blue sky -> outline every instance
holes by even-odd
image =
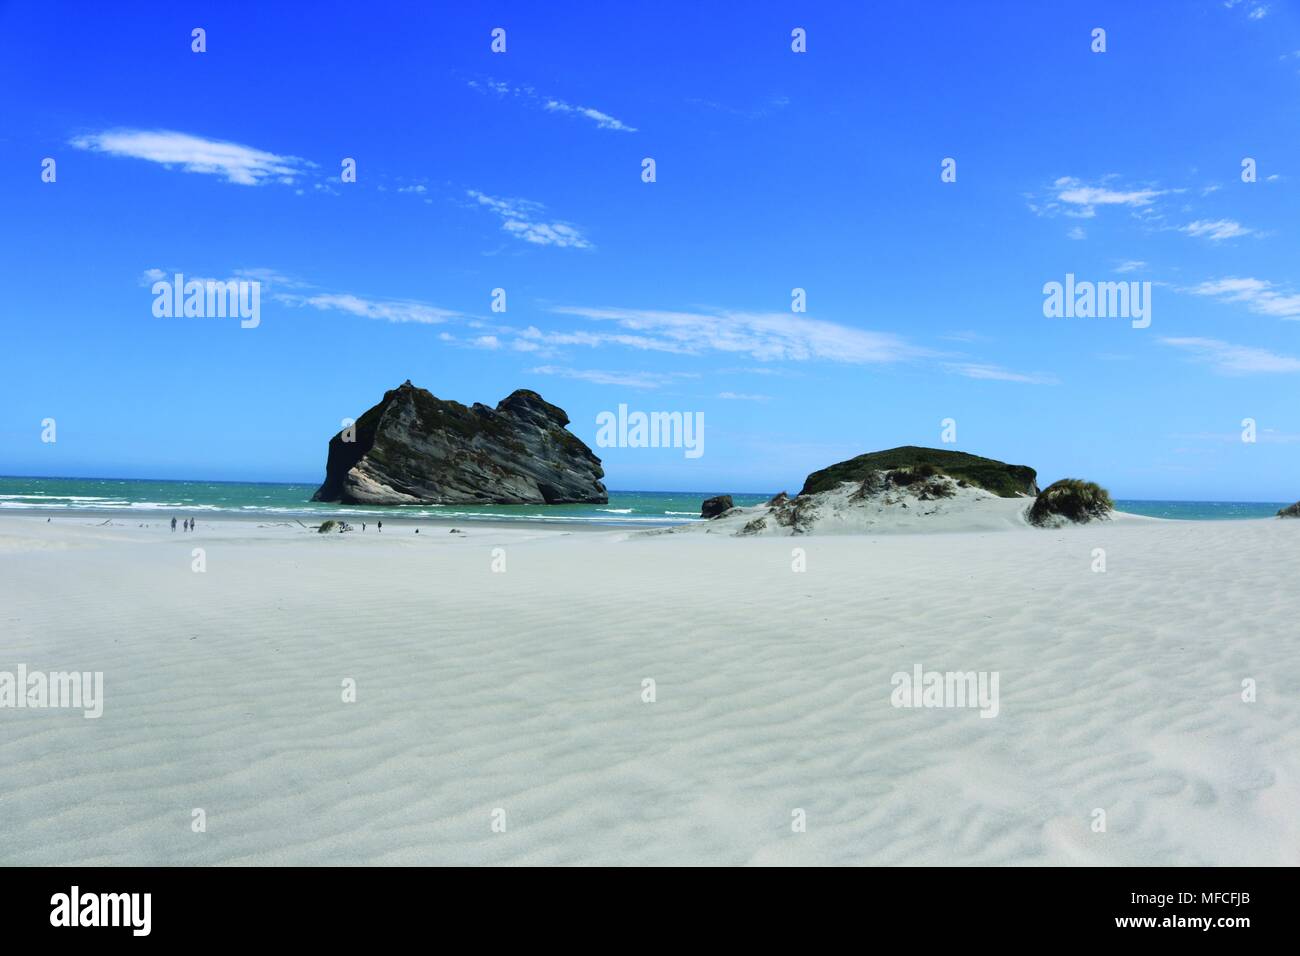
[[[904,444],[939,445],[942,419],[957,421],[957,448],[1036,467],[1045,482],[1068,474],[1100,481],[1119,497],[1290,500],[1300,497],[1300,277],[1296,273],[1300,175],[1300,6],[1276,0],[925,4],[673,4],[316,4],[310,17],[270,3],[137,3],[130,18],[74,3],[0,3],[0,247],[6,362],[0,385],[0,474],[319,481],[329,435],[407,377],[443,398],[494,404],[517,387],[533,388],[569,412],[575,433],[594,446],[598,412],[616,409],[704,412],[707,448],[698,459],[673,449],[599,449],[611,489],[767,491],[798,486],[807,472],[861,452]],[[244,330],[235,319],[154,317],[150,275],[260,279],[261,325]],[[1082,280],[1152,282],[1152,320],[1043,317],[1043,286],[1070,273]],[[40,442],[42,419],[57,420],[57,443]],[[356,159],[357,182],[339,181],[343,158]],[[191,52],[192,28],[206,29],[207,52]],[[492,289],[506,289],[507,312],[490,311]],[[793,28],[807,30],[807,53],[791,51]],[[1241,182],[1243,157],[1257,161],[1257,182]],[[957,182],[940,181],[945,157],[957,160]],[[1091,52],[1093,28],[1106,29],[1106,53]],[[791,311],[793,288],[806,289],[807,312]],[[1256,419],[1258,442],[1240,441],[1246,417]],[[489,49],[495,27],[506,29],[506,53]],[[655,159],[657,182],[642,182],[643,158]],[[44,158],[56,160],[56,181],[42,182]]]

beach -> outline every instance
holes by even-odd
[[[697,527],[676,533],[527,525],[386,523],[384,532],[320,535],[294,522],[201,519],[195,533],[173,532],[157,517],[0,514],[0,670],[103,672],[102,715],[66,708],[0,708],[0,864],[620,864],[1295,865],[1300,863],[1300,640],[1290,576],[1300,559],[1300,525],[1280,520],[1172,521],[1127,517],[1075,527],[738,538]],[[996,715],[970,707],[895,707],[895,676],[916,669],[998,675]]]

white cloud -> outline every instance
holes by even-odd
[[[291,288],[305,288],[306,284],[268,268],[253,268],[235,269],[230,277],[220,280],[196,275],[181,269],[164,270],[159,268],[148,268],[141,274],[140,285],[149,286],[158,281],[172,282],[178,272],[188,281],[209,282],[213,281],[228,282],[248,281],[259,283],[261,292],[270,294],[273,290]],[[287,298],[281,294],[279,298]]]
[[[594,248],[592,244],[575,226],[568,223],[539,221],[539,217],[546,210],[542,204],[523,199],[493,197],[476,190],[467,190],[467,194],[479,204],[501,218],[503,230],[519,239],[533,244],[582,249]]]
[[[1053,187],[1056,191],[1056,198],[1060,202],[1079,207],[1086,211],[1085,215],[1091,218],[1093,207],[1097,206],[1114,205],[1133,207],[1149,206],[1159,196],[1166,194],[1167,190],[1140,189],[1116,190],[1104,185],[1089,185],[1074,177],[1061,177],[1054,182]]]
[[[630,372],[577,369],[553,366],[542,366],[531,369],[531,373],[559,376],[602,385],[615,385],[643,389],[653,389],[676,383],[683,378],[693,378],[698,376],[682,373]]]
[[[1281,292],[1269,281],[1248,277],[1229,277],[1205,282],[1185,291],[1195,295],[1214,297],[1226,302],[1239,302],[1255,313],[1279,318],[1300,319],[1300,295]]]
[[[603,111],[592,107],[572,104],[556,97],[539,95],[533,87],[525,85],[515,85],[490,79],[484,81],[470,80],[467,85],[480,92],[490,92],[502,97],[513,96],[535,105],[548,112],[570,114],[583,117],[595,123],[598,128],[627,132],[637,132],[636,128],[631,126]]]
[[[1300,372],[1300,358],[1282,355],[1258,348],[1236,345],[1219,340],[1206,338],[1161,338],[1162,343],[1188,351],[1195,360],[1209,364],[1220,373],[1233,375]]]
[[[531,243],[543,245],[552,245],[562,247],[589,248],[590,244],[576,228],[562,223],[534,223],[516,220],[510,220],[503,223],[503,229],[519,238]]]
[[[557,99],[547,99],[544,108],[551,112],[576,113],[595,122],[599,128],[630,132],[637,132],[636,128],[626,125],[621,121],[603,112],[590,107],[576,106]]]
[[[1198,220],[1183,226],[1178,230],[1191,236],[1216,241],[1243,236],[1251,234],[1251,230],[1234,221],[1225,219],[1216,221]]]
[[[746,354],[755,359],[799,361],[817,359],[853,364],[874,364],[895,362],[928,354],[895,335],[859,329],[789,313],[709,312],[682,312],[608,308],[557,307],[552,312],[616,323],[619,327],[653,341],[660,349],[696,354],[712,351]]]
[[[163,130],[151,131],[120,129],[79,136],[70,142],[74,147],[115,156],[140,159],[169,166],[178,166],[187,172],[220,175],[230,182],[246,185],[256,185],[273,179],[290,184],[309,164],[293,156],[283,156],[240,144],[207,139],[179,132]]]
[[[240,278],[257,280],[262,283],[263,288],[306,288],[308,284],[269,268],[235,269],[235,275]]]
[[[1067,238],[1074,240],[1082,240],[1086,239],[1086,232],[1082,227],[1076,226],[1067,231]]]
[[[339,311],[363,317],[397,323],[439,324],[458,315],[458,313],[411,300],[369,300],[350,294],[320,294],[307,297],[281,297],[283,301],[297,305],[309,305],[321,311]]]
[[[727,391],[723,391],[718,394],[718,399],[760,402],[765,402],[770,400],[770,396],[760,394],[738,393]]]
[[[1222,6],[1229,10],[1241,7],[1245,10],[1248,19],[1256,21],[1261,20],[1267,16],[1271,8],[1267,3],[1261,3],[1254,0],[1223,0]]]
[[[534,344],[537,348],[550,350],[558,347],[573,346],[599,347],[606,345],[617,345],[645,351],[655,351],[679,354],[692,354],[691,350],[669,341],[664,341],[647,336],[626,334],[583,331],[557,332],[543,332],[532,325],[517,333],[521,338]]]
[[[968,378],[983,380],[990,380],[1012,382],[1024,384],[1049,385],[1059,384],[1058,380],[1051,376],[1038,373],[1020,373],[1005,369],[995,365],[979,363],[945,363],[945,369]]]
[[[1117,265],[1114,271],[1121,273],[1128,273],[1147,269],[1148,263],[1141,260],[1127,260]]]

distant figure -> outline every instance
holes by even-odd
[[[362,527],[363,533],[366,529],[366,524],[364,521],[362,524]]]
[[[189,520],[190,528],[191,532],[196,530],[196,520],[192,516]]]
[[[378,532],[382,532],[382,520],[377,521],[377,528]]]
[[[174,534],[176,528],[177,522],[176,518],[173,516],[171,519],[171,530]]]
[[[418,534],[420,529],[416,528],[415,531],[416,534]]]

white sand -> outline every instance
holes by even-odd
[[[106,700],[100,720],[66,710],[0,710],[0,864],[633,863],[1300,864],[1300,605],[1291,582],[1300,559],[1300,522],[1121,522],[1070,529],[741,539],[715,534],[570,533],[464,525],[464,537],[429,527],[334,537],[232,521],[187,535],[127,519],[101,529],[92,518],[0,517],[0,669],[104,671]],[[1001,710],[990,720],[971,710],[891,707],[891,675],[919,664],[930,670],[998,671]],[[206,548],[207,572],[191,572],[191,548]],[[340,701],[343,678],[358,681],[358,702]],[[657,702],[641,702],[642,678],[657,681]],[[792,809],[807,811],[807,833],[791,832]],[[192,808],[206,810],[207,832],[191,832]],[[1258,701],[1241,701],[1242,679],[1257,681]],[[1093,548],[1105,548],[1108,571],[1093,573]],[[792,572],[792,547],[805,550],[807,571]],[[491,571],[494,547],[505,548],[506,573]],[[492,832],[493,808],[506,810],[506,832]],[[1094,808],[1106,810],[1106,832],[1092,831]]]

